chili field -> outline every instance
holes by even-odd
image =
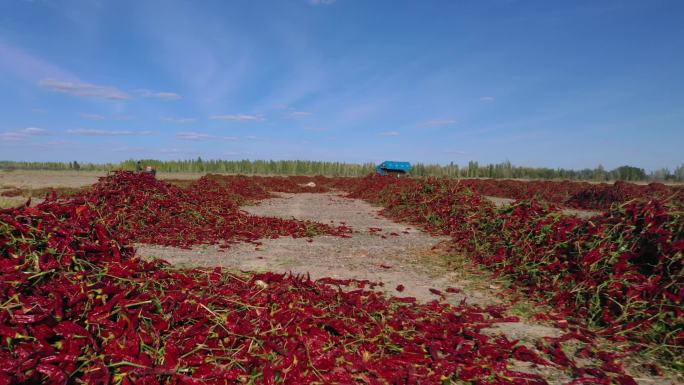
[[[364,178],[274,177],[207,175],[191,181],[164,182],[147,175],[121,171],[108,174],[90,187],[66,193],[48,191],[43,202],[0,210],[0,384],[523,384],[538,385],[550,383],[620,385],[674,381],[684,369],[684,271],[683,190],[680,186],[436,179],[401,179],[371,175]],[[360,230],[347,225],[249,214],[242,207],[261,203],[279,193],[334,193],[382,207],[382,216],[448,239],[444,254],[463,256],[471,265],[511,284],[501,295],[507,303],[492,305],[444,302],[447,290],[430,289],[436,299],[424,301],[402,295],[403,285],[395,287],[396,296],[381,292],[384,283],[350,277],[313,279],[306,274],[237,271],[223,268],[179,268],[159,259],[141,258],[134,245],[145,244],[190,249],[210,245],[224,250],[246,242],[257,247],[265,240],[279,238],[354,237]],[[535,305],[529,319],[559,329],[559,335],[542,338],[532,344],[487,329],[520,321],[509,309],[521,300]],[[597,209],[601,213],[587,219],[564,214],[563,208]],[[484,195],[516,199],[514,203],[496,208]],[[547,368],[562,375],[548,376]]]

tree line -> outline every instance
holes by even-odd
[[[514,166],[509,162],[481,165],[476,161],[470,161],[467,165],[461,166],[451,163],[447,165],[416,164],[411,174],[423,176],[443,176],[461,178],[485,178],[508,179],[550,179],[573,180],[602,181],[620,180],[629,181],[684,181],[684,163],[671,171],[665,167],[648,173],[644,169],[627,165],[618,167],[612,170],[607,170],[600,165],[593,169],[588,168],[577,170],[560,168],[556,169],[539,167]]]
[[[150,159],[132,159],[117,163],[42,162],[0,161],[0,170],[83,170],[88,171],[135,170],[138,160],[145,166],[151,166],[160,172],[205,172],[239,174],[279,175],[363,176],[375,171],[375,164],[371,163],[353,163],[294,160],[228,160],[195,158],[195,159],[165,161]],[[608,170],[600,165],[593,169],[571,170],[573,169],[516,166],[508,162],[493,164],[480,164],[474,160],[462,166],[452,162],[447,165],[415,163],[411,174],[417,176],[442,176],[456,178],[498,178],[521,179],[549,179],[603,181],[615,180],[638,181],[675,181],[684,182],[684,163],[673,170],[664,168],[646,173],[644,169],[627,165]]]

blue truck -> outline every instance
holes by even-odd
[[[395,161],[384,161],[376,167],[377,174],[385,176],[390,175],[398,177],[408,176],[408,175],[412,168],[411,164],[409,162]]]

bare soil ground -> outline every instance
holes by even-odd
[[[99,177],[106,175],[106,172],[90,171],[53,171],[31,170],[18,170],[16,171],[4,171],[0,172],[0,188],[3,189],[13,188],[32,189],[52,187],[80,187],[92,185],[96,182]]]
[[[72,187],[74,188],[88,186],[96,183],[98,178],[108,174],[104,171],[58,171],[36,170],[16,170],[14,171],[0,171],[0,190],[12,188],[34,189],[50,187]],[[204,173],[157,173],[158,179],[197,179],[204,175]]]
[[[185,266],[223,266],[248,271],[274,271],[310,274],[312,278],[332,277],[337,278],[352,278],[384,283],[384,290],[395,295],[412,296],[424,301],[439,298],[429,292],[430,288],[444,289],[451,286],[462,288],[464,283],[456,278],[454,274],[447,274],[434,266],[441,258],[442,253],[431,249],[448,238],[433,237],[417,229],[382,218],[377,213],[377,209],[363,201],[344,198],[336,194],[280,194],[278,198],[267,200],[258,205],[243,207],[245,211],[256,215],[311,220],[334,225],[346,224],[356,230],[351,238],[321,236],[310,239],[285,237],[263,240],[263,244],[258,246],[246,243],[236,244],[223,252],[217,247],[207,246],[186,250],[155,246],[143,246],[138,249],[139,254],[163,258],[176,265]],[[486,305],[500,302],[497,298],[476,293],[467,293],[469,302]],[[463,294],[449,295],[449,300],[456,303],[465,298]],[[395,287],[401,284],[406,287],[400,295]],[[374,233],[369,228],[383,229]]]
[[[244,243],[237,244],[226,250],[213,246],[196,247],[190,250],[149,245],[138,245],[138,255],[164,259],[177,266],[190,267],[220,266],[245,271],[262,271],[291,272],[295,274],[310,274],[312,278],[331,277],[343,279],[348,278],[384,282],[382,290],[391,295],[416,297],[419,301],[444,300],[456,305],[462,301],[483,306],[508,302],[503,282],[497,281],[487,273],[470,269],[458,269],[458,256],[447,256],[439,244],[447,238],[431,236],[421,230],[380,217],[378,209],[363,201],[345,198],[335,193],[320,194],[281,194],[256,206],[243,207],[246,211],[258,215],[313,220],[324,223],[349,225],[356,231],[351,238],[343,238],[327,236],[315,237],[310,241],[286,237],[266,240],[260,246]],[[513,314],[522,315],[521,322],[501,324],[488,330],[493,335],[501,333],[530,347],[544,337],[561,335],[563,331],[553,326],[530,320],[531,304],[520,303],[513,306]],[[540,367],[520,362],[516,369],[544,375],[550,383],[561,384],[571,380],[563,372],[551,367]],[[638,381],[643,384],[676,384],[675,380],[655,379],[641,376]],[[451,294],[444,292],[449,286],[461,289],[463,293]],[[430,288],[437,289],[445,294],[441,298],[430,292]],[[406,288],[401,292],[395,290],[401,283]],[[382,228],[378,233],[369,228]]]
[[[51,188],[77,188],[89,186],[97,182],[98,178],[108,175],[105,171],[60,171],[38,170],[0,170],[0,193],[17,188],[27,190]],[[191,180],[199,178],[205,173],[157,173],[158,179],[173,180]],[[16,207],[25,203],[28,198],[28,196],[4,197],[0,196],[0,208]],[[32,205],[38,204],[44,200],[40,197],[34,196],[32,199]]]

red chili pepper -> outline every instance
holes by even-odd
[[[46,364],[39,364],[35,369],[40,373],[46,375],[49,379],[51,384],[67,384],[67,376],[58,368],[54,366]]]
[[[429,288],[430,293],[435,294],[433,295],[443,296],[443,293],[439,290],[433,288]]]

